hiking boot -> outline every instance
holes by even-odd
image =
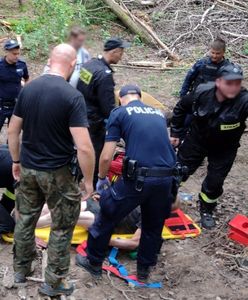
[[[77,254],[76,257],[76,265],[84,269],[89,272],[89,273],[95,277],[101,277],[102,275],[102,264],[92,264],[86,256],[83,256],[79,254]]]
[[[146,283],[148,280],[150,272],[149,267],[145,266],[138,265],[137,268],[137,278],[139,282]]]
[[[26,275],[24,275],[24,274],[20,272],[16,272],[14,275],[14,285],[17,287],[21,286],[25,286],[27,283]]]
[[[42,283],[39,289],[37,290],[42,294],[51,297],[59,296],[60,295],[64,295],[68,296],[72,294],[74,290],[74,288],[73,284],[69,284],[67,281],[63,280],[62,280],[60,284],[56,287],[52,287],[52,286],[46,283]]]
[[[210,230],[214,228],[216,225],[216,223],[213,217],[212,213],[208,212],[200,212],[201,217],[200,221],[203,228]]]

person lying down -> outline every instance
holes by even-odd
[[[115,229],[114,233],[119,234],[133,234],[132,238],[128,239],[120,239],[122,238],[111,239],[109,245],[120,249],[129,250],[135,250],[139,245],[140,238],[141,234],[141,215],[139,207],[134,210],[126,217],[121,221]],[[94,223],[95,219],[98,214],[100,210],[100,206],[98,200],[99,196],[94,196],[94,200],[92,197],[86,201],[81,201],[81,209],[77,224],[79,226],[81,226],[87,229]],[[37,224],[37,228],[42,228],[51,226],[51,216],[46,203],[43,208],[42,212]]]

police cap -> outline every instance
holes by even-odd
[[[118,48],[126,48],[130,47],[130,43],[127,42],[119,38],[114,38],[116,37],[112,38],[111,38],[106,41],[104,45],[104,51],[108,51]]]
[[[220,78],[220,77],[226,80],[231,80],[242,79],[240,80],[244,79],[242,68],[237,64],[231,63],[223,66],[218,70],[217,77]]]
[[[15,40],[11,39],[12,40],[7,40],[4,45],[4,49],[6,50],[17,49],[15,48],[20,48],[20,47],[19,43]]]
[[[123,97],[130,94],[138,94],[141,98],[141,92],[140,88],[136,85],[126,85],[122,87],[119,93],[119,96],[122,97]]]

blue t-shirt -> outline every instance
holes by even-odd
[[[25,62],[21,60],[19,60],[15,63],[13,64],[9,64],[4,57],[0,60],[0,99],[2,99],[8,101],[15,100],[18,96],[19,93],[21,89],[21,80],[23,79],[27,80],[29,77],[27,66]]]
[[[165,117],[161,111],[148,106],[138,100],[130,102],[127,106],[122,106],[113,110],[108,120],[106,136],[106,141],[118,141],[122,138],[126,144],[126,154],[130,159],[137,160],[140,167],[166,167],[171,168],[175,166],[176,160],[176,155],[170,143],[168,135]]]

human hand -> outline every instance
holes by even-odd
[[[85,201],[91,197],[94,191],[92,182],[89,183],[85,182],[84,181],[85,192],[82,198],[82,201]]]
[[[177,147],[179,145],[180,141],[180,139],[175,137],[170,137],[170,141],[172,145],[172,146]]]
[[[99,178],[97,183],[96,186],[96,192],[100,195],[101,195],[103,191],[110,187],[110,183],[107,177],[103,178],[105,179],[101,179]]]
[[[21,167],[20,163],[13,163],[12,166],[12,174],[14,179],[18,182],[20,181],[20,177]]]

